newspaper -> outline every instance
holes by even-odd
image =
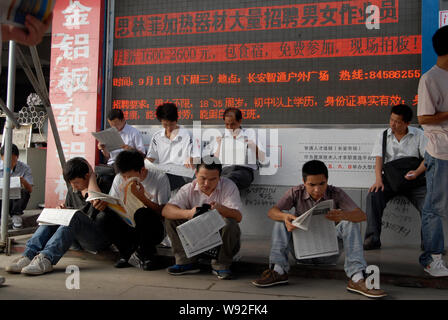
[[[90,190],[88,191],[89,197],[85,200],[88,201],[99,200],[107,202],[107,206],[112,210],[118,214],[129,226],[135,227],[135,222],[134,215],[137,210],[145,206],[130,190],[132,184],[128,184],[125,190],[125,201],[115,197],[99,192]]]
[[[27,14],[31,15],[44,22],[49,16],[53,10],[56,0],[0,0],[0,12],[1,16],[0,19],[1,23],[5,23],[13,25],[19,27],[24,27],[25,23],[25,18]]]
[[[9,199],[13,199],[13,200],[22,198],[21,197],[21,186],[20,177],[10,177],[10,188]],[[3,178],[0,178],[0,200],[2,200],[3,186]]]
[[[178,226],[177,231],[187,257],[189,258],[216,247],[222,244],[222,240],[220,235],[219,230],[225,226],[225,222],[217,210],[211,210],[188,221]]]
[[[60,209],[48,208],[44,208],[36,221],[41,225],[59,225],[68,226],[73,216],[79,209]]]
[[[326,200],[318,204],[294,220],[293,220],[292,224],[297,227],[292,233],[296,259],[305,259],[321,257],[335,255],[339,253],[338,243],[336,230],[334,222],[325,218],[325,214],[329,211],[333,209],[333,200]]]
[[[91,133],[100,143],[105,145],[106,149],[110,152],[116,150],[121,149],[124,144],[125,146],[125,144],[117,129],[113,127],[110,128],[102,131],[97,132],[93,132]]]
[[[145,160],[145,166],[146,168],[150,168],[174,175],[191,178],[193,178],[195,173],[194,169],[188,168],[182,165],[172,164],[156,164],[146,159]]]

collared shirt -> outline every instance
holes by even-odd
[[[31,169],[28,165],[20,161],[17,161],[17,163],[15,167],[12,171],[10,177],[24,177],[25,180],[31,185],[33,185],[33,179]],[[0,178],[3,178],[4,170],[3,161],[1,161],[0,166]]]
[[[149,200],[159,205],[163,205],[167,203],[169,199],[170,195],[170,186],[169,181],[166,175],[162,172],[152,169],[147,169],[147,175],[143,181],[140,181],[149,197]],[[114,179],[109,193],[110,195],[124,200],[124,188],[126,184],[124,179],[121,174],[117,174]]]
[[[253,141],[261,152],[266,152],[264,144],[259,138],[257,141],[257,136],[254,129],[247,129],[241,128],[235,138],[231,130],[225,129],[220,146],[219,155],[219,159],[223,165],[223,167],[234,165],[242,166],[257,170],[258,166],[257,165],[256,150],[253,148],[249,148],[248,143],[249,141]],[[219,144],[216,139],[212,142],[211,149],[213,154],[217,152]]]
[[[170,199],[169,203],[178,206],[179,208],[188,210],[194,207],[203,205],[204,204],[209,204],[214,201],[230,209],[241,210],[242,205],[238,188],[229,178],[221,177],[215,190],[208,196],[201,191],[196,180],[181,187],[174,197]]]
[[[427,141],[427,139],[424,135],[424,132],[420,129],[414,127],[408,126],[408,133],[399,141],[397,140],[390,127],[387,131],[387,139],[386,146],[385,163],[398,159],[405,157],[412,157],[423,158]],[[371,156],[376,157],[382,157],[383,130],[378,134]]]
[[[123,140],[125,144],[145,154],[146,152],[144,144],[142,135],[140,131],[131,126],[126,123],[122,130],[119,133]],[[110,152],[110,157],[108,160],[107,165],[111,165],[114,163],[117,156],[120,152],[125,149],[118,149]]]
[[[421,77],[418,89],[418,101],[417,114],[418,116],[431,115],[442,112],[448,112],[448,71],[435,65]],[[426,149],[427,152],[433,157],[444,160],[448,160],[448,120],[443,122],[435,124],[428,124],[422,125],[425,133],[429,140]]]
[[[318,203],[327,200],[333,199],[334,203],[334,209],[340,209],[346,211],[352,211],[358,207],[352,199],[340,188],[328,185],[325,194],[319,201],[315,201],[306,190],[305,185],[301,184],[301,185],[290,188],[278,202],[275,206],[282,211],[288,211],[294,207],[296,216],[300,216]]]
[[[200,157],[200,144],[193,144],[191,132],[181,127],[178,130],[177,135],[171,140],[167,137],[165,129],[159,130],[152,136],[147,155],[148,158],[154,159],[156,163],[163,164],[172,164],[183,165],[188,162],[190,157]]]

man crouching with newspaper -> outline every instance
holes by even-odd
[[[275,222],[272,234],[270,258],[270,268],[264,271],[260,278],[252,282],[256,287],[267,287],[288,283],[288,273],[289,269],[288,254],[290,250],[296,260],[299,252],[296,247],[300,247],[299,242],[294,245],[293,238],[304,236],[312,240],[320,226],[331,221],[338,223],[329,231],[335,231],[333,240],[337,243],[335,253],[329,256],[321,252],[320,258],[314,253],[314,258],[297,260],[300,263],[313,264],[336,264],[339,256],[338,244],[336,239],[341,240],[345,249],[345,260],[344,269],[349,279],[347,291],[358,293],[371,298],[380,298],[386,296],[385,291],[378,289],[368,289],[364,278],[365,270],[367,266],[363,253],[363,248],[360,227],[360,222],[366,220],[366,215],[342,189],[327,184],[328,180],[328,170],[324,162],[313,160],[304,164],[302,170],[303,184],[289,189],[276,205],[269,210],[268,215]],[[306,213],[312,208],[327,200],[332,203],[333,209],[329,209],[325,215],[313,216],[307,227],[299,229],[295,226],[298,217]],[[324,242],[328,242],[332,239],[328,237],[328,231],[321,236],[326,238]],[[294,207],[294,215],[283,211],[288,211]],[[319,221],[319,225],[313,226],[312,220]],[[308,243],[305,248],[313,247],[314,243]],[[314,252],[307,252],[312,257]]]
[[[196,179],[192,182],[183,186],[164,208],[162,214],[165,218],[166,231],[171,241],[176,264],[167,269],[168,273],[172,275],[180,275],[190,273],[196,273],[201,271],[196,263],[198,259],[198,255],[188,257],[185,251],[178,233],[177,227],[191,220],[205,203],[211,206],[206,209],[216,210],[225,221],[224,226],[221,231],[222,243],[211,262],[213,274],[217,275],[218,279],[232,279],[232,274],[230,268],[234,255],[237,254],[240,248],[240,237],[241,233],[238,224],[242,219],[240,209],[242,205],[238,189],[234,183],[229,179],[220,177],[222,170],[222,166],[217,158],[211,157],[207,157],[198,164],[196,170]]]

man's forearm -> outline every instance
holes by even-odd
[[[418,116],[418,121],[420,125],[433,124],[438,124],[442,122],[448,121],[448,112],[438,112],[440,113],[436,113],[433,115],[426,115]]]

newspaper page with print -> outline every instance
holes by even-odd
[[[91,133],[95,138],[97,140],[102,144],[104,144],[107,151],[110,152],[116,150],[121,149],[124,144],[125,146],[125,144],[117,129],[113,127],[112,127],[105,130],[97,132],[91,132]]]
[[[211,210],[188,221],[180,225],[176,228],[183,247],[188,258],[195,256],[201,253],[216,247],[222,244],[222,240],[220,235],[219,230],[225,226],[225,222],[224,220],[217,210]]]
[[[21,197],[21,186],[20,177],[10,177],[10,190],[9,199],[12,200],[20,199]],[[0,178],[0,200],[2,200],[3,182],[3,178]]]
[[[79,209],[64,209],[48,208],[44,208],[36,221],[41,225],[60,225],[67,226],[70,224],[71,220],[74,215]]]
[[[294,250],[297,259],[305,259],[329,256],[338,254],[339,250],[336,230],[334,222],[325,218],[325,214],[329,211],[333,209],[333,200],[327,200],[319,203],[305,213],[294,220],[293,220],[292,224],[298,228],[292,231]]]

